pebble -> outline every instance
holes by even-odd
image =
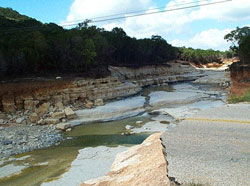
[[[67,130],[66,128],[66,132],[68,132],[72,131],[72,128],[68,128]]]
[[[130,130],[134,128],[134,127],[130,125],[126,125],[125,128],[128,130]]]
[[[20,124],[26,119],[23,117],[21,118],[16,119],[16,123]]]
[[[37,125],[33,126],[29,125],[19,125],[17,126],[5,127],[1,127],[0,134],[0,159],[3,158],[8,157],[12,155],[18,154],[34,150],[36,149],[48,147],[54,145],[59,142],[63,139],[60,133],[54,128],[56,127],[46,126],[41,126]]]

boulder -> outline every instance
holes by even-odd
[[[69,107],[67,107],[67,109],[66,107],[64,111],[67,118],[68,119],[72,119],[76,118],[76,115],[74,111]]]
[[[72,128],[68,128],[67,130],[66,128],[66,132],[68,132],[72,131]]]
[[[95,106],[103,106],[104,104],[103,99],[96,99],[94,103]]]
[[[29,117],[30,122],[33,123],[37,123],[37,122],[39,119],[39,117],[37,113],[32,113]]]
[[[55,106],[57,109],[62,110],[64,109],[64,106],[62,102],[57,102],[55,105]]]
[[[45,123],[43,119],[41,119],[36,123],[39,125],[44,125]]]
[[[85,107],[91,109],[94,105],[95,104],[91,101],[87,100],[84,105]]]
[[[0,124],[4,124],[4,120],[2,119],[0,119]]]
[[[17,110],[21,110],[24,109],[24,100],[19,97],[16,97],[15,99],[15,103]]]
[[[60,122],[59,119],[48,118],[44,120],[44,123],[48,125],[52,124],[55,125],[53,124],[58,124]]]
[[[60,123],[56,125],[56,129],[63,130],[65,130],[71,127],[71,125],[67,123]]]
[[[52,98],[54,102],[55,103],[62,102],[63,98],[63,96],[61,95],[54,95]]]
[[[126,125],[125,128],[128,130],[130,130],[134,128],[134,127],[130,125]]]
[[[20,117],[22,118],[17,118],[16,121],[16,123],[21,124],[25,119],[25,117]]]
[[[40,105],[36,111],[36,113],[40,116],[44,115],[45,114],[49,111],[50,105],[50,103],[42,103],[44,104]]]
[[[63,97],[63,101],[62,101],[64,105],[66,105],[70,102],[70,98],[68,94],[64,94]]]
[[[0,119],[6,119],[6,115],[4,113],[0,113]]]
[[[63,111],[61,112],[55,112],[51,114],[51,117],[54,119],[61,119],[65,117],[65,112]]]
[[[15,100],[14,102],[14,97],[10,96],[11,97],[5,96],[7,97],[3,97],[2,102],[3,110],[8,113],[12,113],[16,111]]]
[[[24,101],[24,109],[26,110],[30,110],[30,111],[34,110],[35,107],[38,103],[38,101],[35,101],[31,98]]]
[[[143,123],[143,121],[136,121],[136,125],[137,124],[139,125]]]

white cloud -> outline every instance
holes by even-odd
[[[67,22],[85,19],[95,18],[95,17],[111,15],[120,13],[147,9],[152,4],[151,0],[75,0],[71,6],[70,11],[68,15],[66,20]]]
[[[249,12],[250,6],[250,1],[248,0],[234,0],[224,3],[217,4],[209,6],[203,6],[198,9],[200,10],[191,11],[190,16],[191,20],[204,19],[212,19],[220,21],[238,21],[250,19],[250,10]],[[218,0],[211,0],[207,2],[212,3],[218,2]]]
[[[237,23],[244,20],[250,20],[250,0],[232,0],[232,1],[225,3],[207,6],[204,6],[193,9],[186,9],[157,14],[143,16],[139,17],[127,18],[123,20],[110,22],[99,25],[110,31],[113,27],[122,27],[128,35],[139,38],[149,37],[152,35],[160,35],[167,39],[170,36],[178,38],[172,42],[179,45],[183,44],[199,48],[206,48],[223,49],[229,46],[223,39],[225,30],[211,29],[198,33],[187,41],[183,41],[178,39],[179,34],[189,34],[194,33],[191,23],[195,21],[202,21],[208,19],[224,23],[222,24],[234,22]],[[157,0],[75,0],[72,5],[66,21],[74,21],[106,15],[110,15],[124,12],[128,12],[147,9],[147,12],[157,11],[149,8],[155,7]],[[194,5],[189,2],[193,2],[197,4],[197,0],[171,0],[165,5],[165,9],[174,9],[180,7]],[[200,0],[200,4],[222,1],[223,0]],[[213,24],[210,28],[214,28]],[[184,3],[186,5],[179,5]]]
[[[231,43],[227,43],[225,39],[224,41],[224,36],[229,33],[232,29],[226,29],[222,30],[216,29],[208,29],[210,30],[203,31],[197,34],[193,37],[187,40],[183,40],[177,39],[172,41],[171,43],[172,45],[181,47],[183,46],[195,48],[209,49],[226,50],[229,48],[230,44]]]

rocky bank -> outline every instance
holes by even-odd
[[[116,158],[112,166],[110,172],[106,176],[102,177],[92,180],[87,181],[81,184],[81,186],[106,186],[104,185],[115,186],[119,185],[122,186],[128,185],[132,186],[141,185],[141,186],[145,185],[170,186],[170,181],[168,177],[167,161],[164,155],[164,146],[162,145],[160,137],[162,133],[156,133],[147,138],[142,144],[131,147],[127,151],[119,153]]]
[[[100,121],[105,121],[134,116],[145,111],[144,106],[145,98],[138,96],[138,99],[124,101],[122,100],[118,103],[108,103],[110,100],[119,99],[141,93],[142,88],[151,85],[162,85],[170,83],[195,80],[208,76],[203,70],[198,70],[188,63],[179,61],[171,61],[167,65],[155,66],[148,66],[139,68],[115,67],[110,67],[111,76],[106,78],[98,79],[89,79],[77,78],[69,80],[57,77],[56,79],[25,80],[14,82],[2,82],[0,86],[0,132],[8,134],[7,130],[17,131],[18,126],[27,136],[19,134],[2,135],[0,139],[1,149],[1,155],[11,155],[38,148],[45,147],[57,143],[60,138],[56,129],[67,131],[71,130],[71,127],[87,122]],[[32,141],[32,134],[29,130],[39,130],[36,138],[37,144]],[[50,135],[48,144],[43,142],[47,140],[47,134],[40,131],[45,131],[47,126]],[[151,102],[150,107],[160,103]],[[223,85],[228,86],[229,84],[222,80]],[[180,93],[185,100],[186,93]],[[20,144],[17,149],[15,144]],[[11,127],[14,129],[8,129],[5,127]],[[7,149],[14,149],[13,152]],[[22,144],[22,140],[27,142]]]

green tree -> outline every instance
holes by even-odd
[[[85,66],[87,70],[88,66],[93,65],[95,62],[95,58],[97,55],[96,53],[94,41],[91,39],[85,39],[84,42],[83,53]]]

